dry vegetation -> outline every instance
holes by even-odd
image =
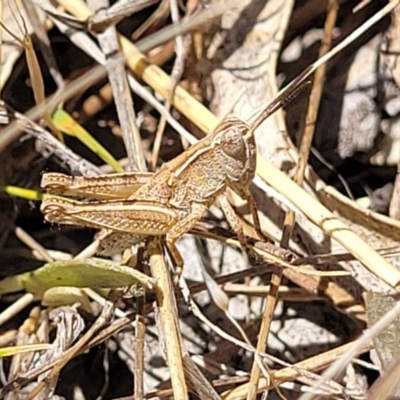
[[[400,308],[397,301],[400,229],[400,180],[397,172],[400,161],[399,88],[400,8],[397,1],[303,0],[206,0],[121,0],[113,5],[106,0],[7,0],[2,4],[0,135],[0,258],[1,262],[0,345],[3,349],[0,399],[119,399],[184,398],[213,399],[396,399],[400,390],[397,340]],[[315,61],[314,68],[296,95],[283,95],[284,110],[275,111],[254,133],[258,148],[256,174],[250,189],[255,200],[264,238],[257,234],[249,205],[230,190],[228,194],[256,260],[246,256],[217,203],[177,244],[185,265],[181,279],[175,272],[162,238],[150,237],[108,258],[95,253],[103,237],[112,234],[118,218],[99,233],[90,224],[62,225],[46,223],[39,207],[45,194],[40,185],[43,173],[53,172],[93,178],[83,182],[93,185],[95,176],[134,170],[117,181],[102,180],[97,188],[112,210],[114,197],[123,202],[163,166],[213,130],[229,114],[250,123],[297,76]],[[87,187],[77,189],[68,185],[62,194],[96,198]]]

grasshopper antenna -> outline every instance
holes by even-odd
[[[312,72],[312,66],[307,68],[294,79],[283,89],[278,93],[277,97],[268,104],[259,115],[252,124],[248,134],[252,135],[257,128],[270,116],[280,109],[288,104],[295,98],[307,87],[308,87],[312,81],[306,80]]]

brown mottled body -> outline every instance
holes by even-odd
[[[48,221],[65,224],[79,224],[95,228],[104,228],[112,230],[114,234],[106,236],[103,252],[109,252],[107,241],[114,252],[120,243],[125,247],[130,243],[138,241],[148,235],[166,235],[167,246],[180,267],[183,263],[175,247],[176,240],[191,229],[195,224],[217,200],[223,209],[229,222],[237,233],[242,246],[247,248],[240,221],[226,198],[226,190],[228,186],[245,199],[252,201],[248,188],[255,174],[256,156],[256,146],[248,125],[233,117],[223,121],[213,133],[206,137],[174,159],[162,166],[155,175],[130,173],[102,176],[94,178],[74,178],[59,174],[43,174],[42,186],[50,193],[83,196],[96,199],[98,201],[79,201],[56,197],[45,197],[41,209]],[[251,207],[256,228],[260,231],[255,207]]]

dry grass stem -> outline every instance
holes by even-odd
[[[171,382],[173,390],[174,399],[188,399],[188,391],[185,378],[183,362],[182,346],[182,342],[176,310],[176,302],[173,295],[174,293],[171,289],[171,282],[168,269],[162,253],[160,239],[156,238],[152,238],[148,246],[150,257],[152,276],[157,281],[156,291],[158,302],[159,314],[162,336],[161,340],[165,343],[166,357],[171,373]]]
[[[130,170],[146,171],[146,167],[141,144],[140,135],[137,125],[133,102],[127,79],[123,60],[116,59],[114,55],[119,53],[119,44],[116,30],[114,26],[110,26],[97,36],[106,59],[105,65],[112,88],[122,133],[130,164]],[[95,11],[106,10],[109,6],[108,0],[91,0],[89,3]]]

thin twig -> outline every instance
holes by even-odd
[[[105,65],[108,72],[108,76],[112,87],[118,116],[125,145],[130,163],[130,170],[146,171],[146,167],[142,148],[140,134],[136,122],[133,101],[126,76],[124,62],[119,58],[114,57],[119,51],[119,45],[115,26],[111,25],[103,32],[98,34],[98,39],[106,59]],[[88,4],[96,11],[109,8],[109,0],[89,0]]]
[[[47,262],[52,262],[54,261],[43,246],[39,244],[36,240],[20,227],[16,227],[15,230],[15,234],[18,239],[34,251],[38,252],[43,259]]]
[[[0,125],[8,124],[5,130],[12,124],[17,124],[18,128],[39,141],[38,151],[41,152],[44,158],[48,158],[50,156],[54,156],[59,159],[62,165],[63,165],[73,173],[85,176],[92,176],[99,175],[101,172],[96,166],[76,154],[39,125],[32,121],[24,115],[19,113],[14,110],[0,99]]]
[[[156,3],[159,0],[119,0],[110,7],[102,8],[98,9],[86,22],[87,28],[91,31],[97,33],[102,33],[108,28],[114,26],[125,18],[142,10]]]
[[[176,87],[180,80],[183,74],[185,65],[185,61],[190,45],[190,36],[186,35],[184,40],[183,35],[178,35],[175,39],[175,48],[176,58],[172,69],[171,78],[171,85],[169,89],[169,94],[166,101],[165,107],[168,112],[170,111]],[[155,171],[164,132],[166,125],[166,120],[162,115],[155,135],[154,144],[150,166],[150,171]],[[175,24],[179,22],[179,9],[176,0],[169,0],[170,4],[172,22]]]
[[[150,28],[155,26],[163,22],[168,16],[169,4],[169,0],[162,0],[159,6],[155,12],[138,28],[136,30],[131,36],[131,41],[135,42]]]
[[[34,295],[30,293],[27,293],[14,302],[0,314],[0,326],[1,326],[16,315],[22,310],[30,304],[31,304],[34,299]]]
[[[134,399],[141,400],[144,398],[144,381],[143,377],[144,373],[144,355],[145,333],[145,323],[144,318],[142,315],[143,307],[141,306],[138,308],[140,309],[136,319],[135,330],[135,347],[134,351],[135,355],[134,378]],[[139,300],[141,303],[142,301],[140,298]]]
[[[22,27],[18,22],[17,14],[14,14],[18,26],[23,35],[23,39],[21,39],[4,25],[0,19],[0,26],[21,45],[24,50],[27,65],[32,86],[33,96],[36,104],[40,104],[45,102],[45,90],[43,78],[39,63],[33,43],[28,31],[24,18],[21,15],[22,21]],[[57,137],[61,141],[63,141],[63,135],[54,124],[51,118],[52,109],[49,106],[43,114],[43,118],[46,124]],[[29,15],[30,17],[34,17],[36,14]]]
[[[323,88],[323,80],[325,76],[326,68],[326,64],[324,64],[315,73],[313,85],[310,96],[309,106],[306,118],[305,130],[303,134],[299,154],[299,160],[295,171],[294,182],[301,186],[304,179],[304,174],[307,166],[313,138],[316,120]],[[336,0],[328,0],[327,11],[322,42],[319,51],[319,58],[323,57],[330,49],[332,42],[332,33],[336,23],[338,6]],[[282,272],[273,274],[271,280],[271,291],[267,298],[267,306],[269,318],[268,323],[268,329],[272,320],[272,316],[278,299],[278,289],[282,279]],[[289,210],[285,216],[284,227],[282,235],[281,245],[284,249],[288,248],[290,237],[291,239],[295,221],[295,215],[293,211]]]
[[[40,20],[37,8],[33,2],[28,0],[22,0],[23,5],[25,8],[26,12],[30,19],[31,24],[36,36],[39,38],[38,43],[40,49],[44,59],[48,67],[49,71],[57,86],[60,91],[65,87],[65,83],[54,56],[49,38],[43,24]]]

